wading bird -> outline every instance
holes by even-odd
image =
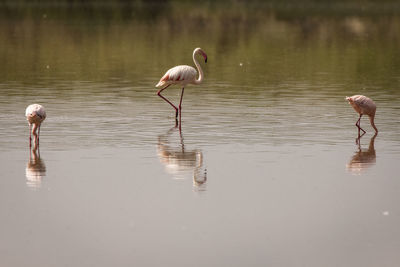
[[[201,67],[195,57],[197,53],[204,57],[206,63],[207,61],[207,56],[205,52],[200,48],[196,48],[193,52],[193,60],[198,70],[200,76],[196,80],[197,73],[196,69],[190,66],[182,65],[176,66],[168,70],[160,80],[156,86],[158,88],[162,88],[156,93],[174,108],[176,112],[176,120],[178,116],[178,110],[181,115],[183,92],[184,94],[184,87],[188,84],[199,84],[203,81],[204,75]],[[182,85],[182,90],[180,98],[179,106],[177,107],[168,100],[168,99],[161,95],[161,92],[173,84],[178,84]]]
[[[355,125],[358,127],[358,131],[360,132],[360,130],[364,132],[363,133],[367,132],[361,128],[360,123],[362,115],[368,115],[370,120],[371,125],[375,130],[377,134],[379,132],[374,123],[374,121],[376,110],[376,106],[372,99],[362,95],[353,95],[355,96],[347,97],[345,98],[354,109],[360,115]]]
[[[30,148],[32,144],[32,140],[31,135],[33,135],[35,139],[35,144],[38,145],[39,143],[39,139],[41,123],[45,120],[46,116],[46,114],[45,110],[43,106],[38,104],[32,104],[27,107],[25,114],[27,118],[29,125],[29,129],[30,133],[29,140]],[[33,128],[32,126],[33,123]]]

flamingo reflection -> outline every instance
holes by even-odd
[[[185,149],[181,128],[181,127],[177,125],[170,129],[165,134],[159,135],[158,140],[157,152],[161,163],[165,166],[166,172],[172,175],[176,179],[183,179],[189,175],[193,175],[193,186],[195,190],[204,191],[207,179],[207,175],[206,170],[203,166],[203,154],[200,149],[189,150]]]
[[[369,145],[368,149],[362,149],[360,140],[362,136],[362,135],[357,138],[356,142],[358,145],[358,150],[353,156],[349,162],[346,166],[348,171],[353,174],[358,175],[376,163],[376,154],[374,146],[375,139],[377,135],[376,133],[371,139]]]
[[[46,167],[44,161],[41,159],[38,145],[35,141],[33,148],[30,152],[29,160],[26,167],[26,183],[28,187],[33,189],[37,189],[41,187],[42,178],[46,175]]]

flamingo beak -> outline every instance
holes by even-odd
[[[203,57],[204,57],[205,61],[206,64],[207,62],[207,58],[208,58],[206,53],[205,52],[201,50],[200,52]]]

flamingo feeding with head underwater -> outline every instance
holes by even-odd
[[[160,80],[156,86],[158,88],[163,87],[156,93],[174,108],[176,112],[176,120],[178,116],[178,110],[181,116],[183,93],[184,93],[184,89],[187,84],[199,84],[203,81],[204,75],[201,67],[195,57],[197,53],[204,57],[206,64],[207,62],[207,56],[205,52],[200,48],[196,48],[193,52],[193,60],[198,70],[199,74],[198,80],[196,79],[197,73],[196,69],[190,66],[184,65],[175,66],[167,71]],[[174,84],[178,84],[182,85],[182,90],[180,98],[179,106],[177,107],[165,97],[160,93],[168,87]]]
[[[46,116],[46,114],[45,110],[43,106],[38,104],[32,104],[27,107],[25,114],[29,124],[29,132],[30,130],[29,140],[30,148],[31,146],[31,142],[32,140],[31,135],[33,135],[35,139],[35,144],[38,145],[39,143],[39,139],[41,123],[45,120]],[[33,128],[32,126],[33,123]]]
[[[378,133],[378,129],[375,125],[374,121],[376,110],[376,105],[373,100],[365,96],[361,95],[353,95],[355,96],[347,97],[345,98],[354,109],[360,115],[355,125],[358,127],[358,131],[363,131],[363,135],[366,131],[361,128],[360,123],[362,115],[368,115],[370,120],[371,126],[375,129],[376,133]]]

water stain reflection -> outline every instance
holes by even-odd
[[[33,189],[37,189],[41,187],[41,183],[43,178],[46,174],[46,167],[44,162],[41,158],[39,149],[36,143],[35,144],[31,151],[30,152],[29,160],[26,167],[26,183],[29,188]]]
[[[189,175],[193,175],[193,189],[196,191],[206,191],[207,172],[205,167],[203,166],[204,160],[202,151],[198,149],[187,150],[185,147],[181,127],[176,125],[165,133],[158,136],[158,140],[157,151],[160,162],[164,165],[166,172],[172,175],[176,179],[183,179]]]
[[[369,145],[368,149],[365,149],[367,150],[361,148],[361,140],[362,135],[360,136],[356,139],[356,143],[358,144],[358,150],[353,156],[349,162],[346,166],[347,170],[351,173],[355,175],[359,175],[368,168],[376,164],[376,152],[374,146],[375,139],[377,135],[376,133],[371,139]]]

